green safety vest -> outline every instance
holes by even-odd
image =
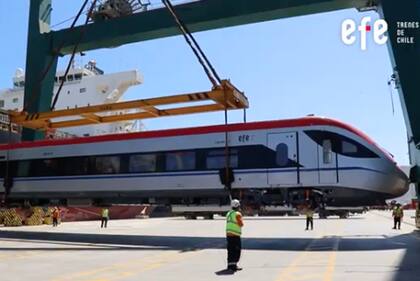
[[[313,218],[314,212],[313,210],[306,210],[306,217],[309,218]]]
[[[102,212],[102,217],[104,218],[108,218],[109,210],[107,209],[103,209]]]
[[[226,233],[229,233],[234,235],[241,236],[241,227],[240,227],[236,218],[237,214],[241,214],[240,213],[234,210],[232,210],[228,212],[226,216],[227,221],[226,228]]]
[[[398,218],[401,218],[403,214],[403,212],[402,208],[395,208],[394,211],[394,216]]]

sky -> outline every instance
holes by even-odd
[[[228,79],[248,96],[250,107],[247,111],[247,121],[254,121],[296,118],[312,114],[338,119],[360,129],[395,156],[395,160],[402,165],[409,164],[405,123],[397,91],[389,87],[387,83],[392,73],[392,68],[386,45],[377,45],[369,35],[367,50],[363,52],[357,44],[348,46],[341,42],[341,21],[350,18],[359,23],[362,17],[371,16],[373,20],[379,18],[376,12],[358,12],[355,8],[338,11],[291,18],[195,33],[194,35],[221,77]],[[211,86],[195,57],[181,36],[164,38],[136,43],[115,48],[90,51],[82,58],[77,58],[78,64],[84,64],[93,59],[97,61],[98,66],[108,73],[137,69],[144,75],[144,84],[132,88],[124,95],[127,100],[210,90]],[[0,89],[12,87],[12,77],[18,67],[25,68],[29,0],[0,1],[0,33],[2,38],[0,48]],[[220,124],[225,121],[223,112],[143,120],[147,130]],[[52,25],[74,16],[83,1],[79,0],[54,0]],[[230,111],[229,122],[243,122],[242,111]],[[68,61],[68,56],[59,60],[59,69],[64,69]],[[60,29],[69,26],[68,22],[53,29]],[[393,98],[395,113],[392,109],[391,94]]]

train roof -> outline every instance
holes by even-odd
[[[338,127],[350,131],[354,133],[368,142],[377,146],[373,140],[361,131],[347,124],[337,120],[329,118],[308,116],[302,118],[278,120],[254,122],[229,124],[227,126],[223,125],[218,125],[184,128],[160,130],[138,132],[85,137],[62,139],[41,140],[35,141],[28,141],[12,144],[6,144],[0,145],[0,150],[6,150],[22,148],[28,148],[48,146],[67,145],[100,142],[126,140],[148,138],[167,137],[189,135],[194,135],[225,132],[225,131],[232,132],[247,130],[257,130],[279,128],[317,126],[329,126]]]

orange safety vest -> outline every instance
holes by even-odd
[[[53,218],[59,218],[60,214],[60,211],[57,209],[53,211]]]

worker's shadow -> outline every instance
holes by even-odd
[[[235,271],[228,269],[222,269],[224,270],[220,270],[216,272],[215,273],[215,274],[220,276],[223,275],[232,275],[236,272]]]

